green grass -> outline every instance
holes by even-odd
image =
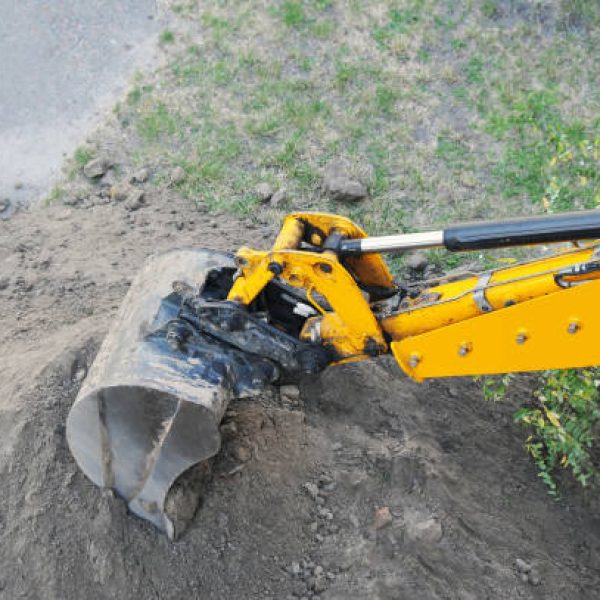
[[[172,44],[175,40],[175,35],[172,31],[168,30],[163,30],[165,31],[162,31],[159,37],[159,42],[163,45]]]
[[[78,147],[75,151],[73,157],[75,163],[77,167],[82,167],[94,158],[94,152],[90,148],[82,147]]]
[[[263,7],[247,0],[208,0],[193,11],[186,2],[178,9],[190,28],[202,32],[170,59],[157,88],[156,81],[138,81],[118,113],[125,128],[138,134],[146,160],[162,167],[181,163],[190,175],[181,191],[192,199],[238,213],[241,206],[251,206],[249,191],[261,180],[275,181],[289,189],[292,208],[333,210],[356,216],[380,232],[406,227],[420,228],[495,214],[502,216],[542,211],[550,203],[555,210],[594,204],[599,180],[592,165],[600,94],[594,94],[594,75],[600,67],[592,31],[598,11],[580,5],[587,27],[565,37],[565,3],[556,2],[548,27],[556,29],[556,36],[536,37],[535,13],[510,13],[510,25],[495,26],[508,14],[506,5],[474,0],[470,7],[456,2],[427,0],[344,2],[340,0],[282,0]],[[341,156],[371,167],[370,200],[361,207],[330,204],[320,193],[320,174],[328,161]],[[276,221],[283,212],[256,206],[254,218]]]

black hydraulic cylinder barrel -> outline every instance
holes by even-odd
[[[460,251],[477,250],[537,244],[564,242],[600,238],[600,210],[588,210],[545,216],[539,216],[488,222],[462,224],[449,227],[443,231],[443,244],[448,251]]]

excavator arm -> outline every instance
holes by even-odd
[[[592,242],[562,250],[554,255],[473,275],[442,279],[409,292],[395,285],[380,253],[442,247],[452,252],[594,239],[600,237],[600,211],[590,211],[551,216],[454,226],[442,231],[369,238],[355,224],[338,216],[306,213],[288,216],[273,248],[265,253],[242,248],[235,258],[240,270],[227,300],[248,306],[274,278],[308,293],[306,298],[318,314],[307,321],[299,337],[331,349],[332,364],[392,352],[405,373],[418,380],[433,377],[485,374],[600,365],[600,348],[595,339],[600,331],[600,314],[595,310],[600,292],[600,247]],[[313,298],[314,293],[327,302],[327,311]]]
[[[600,365],[600,312],[600,210],[457,226],[444,230],[370,238],[361,228],[345,217],[316,213],[289,214],[272,248],[265,252],[242,247],[235,256],[206,250],[181,249],[151,258],[132,285],[68,416],[67,437],[72,454],[86,475],[99,486],[111,488],[127,500],[130,510],[173,537],[180,529],[167,508],[169,490],[180,475],[198,463],[206,463],[220,448],[219,424],[231,399],[251,397],[315,374],[329,366],[391,353],[405,372],[414,379]],[[394,281],[382,254],[438,247],[453,252],[573,241],[551,255],[480,273],[465,273],[408,286]]]

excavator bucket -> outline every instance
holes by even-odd
[[[277,377],[277,367],[270,361],[256,357],[249,358],[243,353],[199,332],[186,330],[186,320],[179,318],[183,297],[198,296],[211,279],[221,281],[224,273],[231,281],[235,270],[233,257],[227,254],[199,249],[178,249],[151,258],[135,279],[72,407],[67,422],[68,444],[80,468],[98,486],[112,489],[126,500],[131,511],[154,524],[172,538],[176,534],[174,521],[164,509],[170,487],[183,472],[216,454],[220,447],[219,424],[231,398],[255,395],[266,389]],[[215,301],[222,300],[227,290],[221,291],[217,287],[211,291]]]

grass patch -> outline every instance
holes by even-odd
[[[160,33],[159,40],[160,44],[165,45],[172,44],[175,40],[175,34],[170,30],[165,30]]]
[[[75,151],[73,157],[76,166],[80,168],[86,165],[90,161],[94,158],[94,153],[90,148],[82,147],[78,147]]]

